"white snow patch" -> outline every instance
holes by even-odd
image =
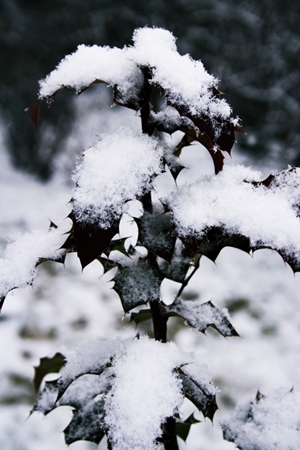
[[[190,356],[182,352],[172,343],[165,344],[146,338],[134,340],[131,344],[127,345],[125,350],[116,357],[114,366],[115,374],[114,385],[111,392],[106,399],[106,423],[109,429],[109,437],[113,443],[113,449],[118,450],[154,450],[159,447],[156,443],[156,438],[162,435],[161,426],[167,417],[173,416],[183,402],[183,397],[181,381],[174,373],[174,369],[191,360]]]
[[[203,113],[208,114],[211,118],[220,117],[224,119],[229,118],[231,109],[225,100],[213,96],[212,88],[217,86],[218,80],[206,71],[201,61],[195,61],[188,54],[180,55],[177,51],[175,39],[172,33],[160,28],[145,28],[135,29],[133,36],[134,45],[123,49],[95,46],[90,47],[83,45],[78,46],[77,51],[65,57],[58,65],[45,79],[40,81],[39,98],[43,99],[51,96],[61,88],[65,86],[73,88],[78,92],[89,86],[96,81],[102,81],[109,85],[117,86],[123,100],[138,99],[139,93],[143,85],[143,76],[141,68],[146,67],[151,68],[152,74],[151,83],[158,84],[167,94],[170,101],[187,106],[190,113],[198,115]]]
[[[290,255],[300,256],[300,220],[297,216],[296,206],[299,202],[300,169],[296,169],[290,176],[282,176],[277,186],[272,185],[269,189],[262,185],[255,186],[250,182],[261,178],[261,174],[241,166],[226,167],[218,176],[204,176],[193,184],[180,187],[169,196],[168,201],[174,214],[174,218],[180,234],[186,236],[191,234],[201,237],[206,229],[212,227],[222,227],[227,231],[244,235],[250,238],[252,245],[263,244],[272,248],[284,250]]]
[[[226,432],[227,438],[234,439],[235,444],[244,450],[276,450],[280,449],[297,450],[300,446],[300,432],[299,428],[300,420],[299,406],[300,400],[300,390],[288,389],[282,387],[269,393],[266,397],[262,398],[258,401],[238,405],[233,415],[227,421],[223,421],[222,425]]]
[[[59,250],[66,238],[63,234],[66,230],[60,227],[57,228],[45,229],[37,230],[20,236],[15,236],[15,240],[6,247],[4,254],[4,258],[0,260],[0,297],[5,295],[11,290],[15,288],[23,288],[30,284],[35,276],[37,271],[36,266],[40,259],[57,259],[65,253],[65,250]]]
[[[83,160],[77,169],[73,178],[77,186],[73,198],[73,209],[78,221],[97,223],[104,229],[109,227],[113,221],[122,215],[124,203],[130,200],[134,200],[150,189],[152,184],[152,178],[161,172],[161,153],[156,140],[145,135],[133,133],[130,129],[120,128],[112,135],[106,135],[93,146],[85,151]]]

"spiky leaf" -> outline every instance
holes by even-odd
[[[38,391],[42,381],[45,376],[50,373],[58,373],[63,366],[66,362],[65,357],[61,353],[57,352],[52,358],[47,357],[41,358],[39,365],[34,367],[35,372],[33,382],[36,392]]]
[[[166,314],[170,316],[174,315],[185,319],[189,325],[201,332],[205,333],[206,329],[210,326],[214,328],[225,337],[238,336],[238,334],[231,324],[229,320],[227,311],[222,311],[217,308],[209,301],[201,304],[200,300],[183,300],[179,298],[174,301],[172,305],[168,306]]]
[[[119,295],[125,312],[129,311],[137,306],[160,298],[160,286],[163,279],[163,275],[156,264],[152,264],[147,258],[139,258],[138,261],[134,260],[127,265],[121,265],[114,279],[115,282],[114,289]]]
[[[70,235],[64,243],[63,247],[71,250],[72,252],[75,247],[83,269],[85,267],[94,260],[98,258],[109,245],[112,239],[118,232],[118,222],[115,222],[110,228],[106,229],[101,228],[95,223],[87,223],[78,221],[72,212],[69,216],[73,222],[73,227]]]
[[[194,424],[200,423],[200,421],[195,418],[193,412],[185,421],[181,422],[176,422],[176,434],[185,442],[189,434],[191,426]]]
[[[200,383],[198,379],[197,380],[189,375],[185,374],[184,367],[179,370],[179,375],[181,379],[183,384],[183,388],[185,395],[202,413],[204,417],[208,417],[212,421],[215,413],[218,408],[216,401],[216,397],[207,387],[205,383]]]

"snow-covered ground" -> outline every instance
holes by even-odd
[[[300,386],[300,274],[294,274],[277,253],[267,250],[258,251],[251,257],[238,250],[226,248],[222,251],[215,264],[203,257],[200,269],[188,287],[187,293],[198,296],[204,302],[210,300],[219,308],[228,307],[231,312],[232,323],[241,337],[226,339],[210,329],[205,336],[186,326],[179,326],[174,318],[170,318],[170,335],[184,351],[195,351],[208,366],[215,384],[221,389],[218,395],[219,407],[213,425],[208,419],[193,427],[186,445],[181,441],[182,449],[223,450],[235,448],[233,444],[223,441],[219,420],[227,416],[238,401],[255,397],[257,390],[265,394],[272,389],[282,386],[289,388]],[[27,417],[35,397],[31,381],[40,357],[53,356],[56,351],[63,352],[90,338],[135,337],[136,329],[123,314],[119,299],[107,277],[100,278],[102,274],[101,265],[95,261],[82,271],[77,256],[67,255],[65,266],[50,262],[41,266],[33,287],[9,293],[0,316],[0,449],[7,450],[65,449],[63,431],[71,417],[70,408],[62,407],[44,417],[39,412]],[[27,175],[15,171],[11,166],[2,142],[0,161],[0,207],[1,213],[0,240],[3,250],[8,235],[48,226],[49,219],[56,222],[67,216],[69,211],[68,202],[72,194],[72,184],[64,181],[65,177],[70,179],[70,170],[74,165],[74,152],[80,153],[84,147],[93,143],[96,132],[109,132],[125,121],[138,129],[139,120],[134,113],[115,109],[101,110],[100,119],[95,114],[95,95],[83,94],[74,103],[79,112],[86,108],[85,122],[74,123],[74,131],[66,142],[66,152],[57,163],[59,167],[58,175],[50,183],[42,184]],[[182,171],[180,183],[213,169],[206,151],[197,144],[183,151],[182,160],[191,169]],[[162,298],[169,304],[178,287],[174,282],[163,281]],[[97,446],[84,442],[76,442],[70,447],[75,450],[90,450]],[[182,409],[187,416],[196,409],[187,401]],[[237,151],[233,151],[233,160],[227,163],[241,163]],[[167,183],[162,175],[161,186]],[[99,448],[106,448],[104,441]]]

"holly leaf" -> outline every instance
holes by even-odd
[[[236,248],[241,250],[249,254],[251,250],[254,250],[254,248],[250,243],[250,239],[243,235],[236,233],[231,233],[220,227],[212,227],[203,232],[201,236],[202,237],[190,236],[182,239],[183,243],[190,248],[193,253],[199,253],[205,256],[214,262],[223,248],[228,246]]]
[[[105,249],[109,246],[112,239],[119,231],[119,225],[116,221],[110,228],[106,229],[100,228],[97,224],[81,222],[77,221],[75,216],[72,211],[68,217],[73,221],[73,227],[70,235],[65,242],[62,248],[76,249],[80,261],[83,269],[85,267],[94,260],[101,256]]]
[[[71,421],[67,427],[63,430],[66,444],[69,445],[80,440],[90,441],[98,445],[104,436],[105,434],[105,429],[101,419],[104,415],[104,401],[102,397],[97,399],[92,399],[77,409],[73,410],[73,416]]]
[[[66,361],[65,357],[61,353],[57,352],[52,358],[45,357],[41,358],[38,366],[34,366],[34,372],[35,370],[33,381],[34,387],[36,392],[38,392],[40,386],[43,379],[47,374],[52,373],[58,373],[63,366],[65,365]]]
[[[105,435],[104,418],[105,413],[104,408],[104,395],[110,390],[111,386],[109,374],[103,374],[102,376],[90,375],[85,375],[78,379],[72,384],[58,403],[58,406],[68,405],[72,407],[73,416],[71,421],[68,426],[64,429],[65,441],[67,446],[79,440],[91,441],[98,445]]]
[[[138,226],[139,233],[138,238],[138,245],[144,246],[148,251],[170,262],[174,251],[176,237],[173,231],[172,217],[170,213],[156,214],[152,214],[146,211],[140,219],[135,219]]]
[[[140,258],[131,260],[129,260],[128,265],[119,266],[118,272],[114,278],[115,285],[113,289],[117,292],[121,300],[124,311],[127,312],[139,305],[145,304],[150,301],[156,300],[160,298],[160,286],[163,279],[163,275],[156,264],[153,264],[149,262],[148,258]]]
[[[142,322],[149,320],[152,318],[152,314],[150,309],[143,309],[138,312],[139,313],[132,312],[130,318],[131,323],[132,321],[136,323],[137,325]]]
[[[29,113],[29,118],[30,120],[33,124],[36,129],[38,128],[40,117],[41,100],[37,100],[34,102],[26,109]]]
[[[204,417],[208,417],[212,422],[214,415],[218,408],[216,401],[216,397],[207,387],[205,382],[201,383],[198,378],[196,378],[186,373],[184,367],[178,369],[179,376],[182,380],[183,390],[186,397],[196,406],[199,411],[201,411]]]
[[[97,359],[92,359],[86,361],[82,355],[80,364],[80,355],[74,353],[73,357],[67,360],[61,372],[61,377],[56,380],[45,382],[45,386],[39,395],[38,398],[33,407],[32,412],[39,411],[45,415],[60,405],[59,401],[73,383],[75,381],[84,375],[88,374],[91,375],[101,375],[104,371],[106,369],[111,366],[112,359],[121,343],[111,347],[108,343],[103,342],[101,347],[97,350]]]
[[[185,443],[186,441],[190,431],[191,426],[194,424],[200,423],[201,422],[194,417],[194,413],[192,413],[185,421],[181,422],[176,422],[176,433]]]
[[[166,316],[175,316],[183,318],[192,327],[205,334],[206,329],[209,327],[215,328],[219,333],[225,337],[238,336],[238,334],[230,322],[228,316],[228,312],[224,310],[222,311],[217,308],[209,301],[201,304],[200,300],[183,300],[179,298],[174,301],[172,305],[166,307]]]
[[[182,283],[185,279],[187,273],[192,264],[194,259],[193,254],[189,248],[182,245],[182,243],[178,240],[175,246],[171,261],[167,262],[166,260],[159,261],[159,267],[162,272],[166,278],[170,279],[176,282]]]

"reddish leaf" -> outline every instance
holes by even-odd
[[[36,100],[35,102],[30,105],[27,109],[29,112],[29,119],[31,121],[37,130],[39,122],[40,116],[40,114],[41,100]]]

